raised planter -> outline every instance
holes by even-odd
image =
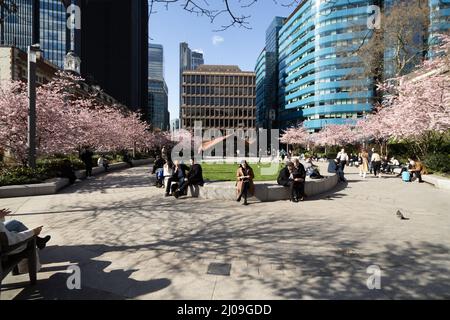
[[[55,194],[61,189],[69,184],[69,180],[65,178],[56,178],[45,181],[45,183],[37,184],[20,185],[6,186],[0,187],[0,198],[2,198],[32,196]]]
[[[199,188],[198,194],[199,198],[215,200],[236,200],[236,187],[234,182],[210,182]],[[285,200],[290,200],[290,193],[289,188],[278,185],[276,182],[267,182],[261,183],[255,182],[255,193],[254,198],[262,202],[269,202]],[[338,179],[337,175],[330,175],[323,179],[313,180],[307,179],[305,186],[305,192],[308,197],[316,196],[334,189],[338,183]]]
[[[37,184],[17,185],[0,187],[0,198],[18,197],[22,197],[54,194],[69,184],[69,180],[65,178],[54,178],[47,181],[43,183]],[[110,165],[108,171],[114,171],[124,169],[129,167],[128,163],[121,162]],[[152,163],[152,159],[143,159],[141,160],[133,160],[133,166],[137,166],[144,165]],[[104,167],[93,167],[92,173],[94,176],[105,172]],[[85,179],[86,177],[85,170],[80,170],[75,172],[77,179]]]

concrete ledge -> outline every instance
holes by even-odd
[[[435,175],[422,175],[422,180],[427,183],[431,184],[435,187],[440,189],[449,190],[450,190],[450,179],[443,177]],[[400,174],[401,173],[401,169],[393,169],[394,173]]]
[[[234,182],[211,182],[205,183],[204,187],[200,187],[198,196],[203,199],[220,200],[230,200],[234,201],[236,198],[236,188]],[[290,195],[289,188],[278,185],[276,182],[263,182],[261,183],[255,182],[255,193],[254,198],[262,202],[268,202],[286,200],[290,200]],[[315,180],[307,179],[305,187],[305,192],[308,197],[310,197],[327,192],[335,188],[338,183],[338,179],[337,175],[330,175],[323,179]]]
[[[46,182],[38,184],[18,185],[6,186],[0,187],[0,198],[19,197],[46,195],[54,194],[69,184],[69,180],[65,178],[55,178],[46,181]],[[121,162],[110,165],[108,172],[109,171],[115,171],[127,168],[130,166],[127,163]],[[133,165],[136,166],[144,165],[152,163],[153,159],[143,159],[141,160],[133,160]],[[86,177],[85,170],[80,170],[75,172],[77,179],[85,179]],[[104,168],[96,167],[91,171],[94,176],[105,172]]]
[[[424,181],[433,185],[437,188],[446,190],[450,190],[450,179],[449,179],[435,175],[423,175],[422,178]]]
[[[17,185],[0,187],[0,198],[2,198],[32,196],[55,194],[61,189],[69,184],[69,180],[65,178],[53,178],[55,179],[48,180],[44,183],[39,184]]]

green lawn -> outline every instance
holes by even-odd
[[[203,163],[202,166],[204,179],[212,181],[236,181],[236,172],[239,166],[238,164],[217,164]],[[261,169],[264,168],[270,168],[270,164],[250,164],[254,172],[255,176],[255,181],[277,181],[278,174],[282,167],[281,163],[280,165],[275,164],[276,167],[275,172],[270,172],[270,174],[263,173]]]

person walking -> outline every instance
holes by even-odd
[[[369,156],[366,150],[364,149],[362,149],[358,156],[360,164],[359,167],[359,175],[364,179],[365,179],[367,174],[369,171]]]
[[[93,153],[90,149],[89,147],[85,147],[85,148],[80,157],[85,166],[86,174],[86,178],[89,179],[92,177],[93,159]]]
[[[253,181],[254,177],[254,173],[252,169],[248,164],[246,160],[242,160],[241,164],[238,169],[236,174],[237,180],[236,186],[237,188],[237,196],[238,194],[237,202],[241,201],[242,197],[244,197],[244,205],[248,205],[247,199],[249,195],[254,195],[254,183]]]
[[[340,169],[343,173],[344,172],[345,166],[348,165],[349,161],[349,157],[347,153],[346,154],[345,149],[342,149],[338,154],[336,158],[336,160],[337,158],[339,163]]]
[[[108,172],[109,163],[107,159],[106,159],[104,155],[101,155],[99,158],[97,163],[98,167],[103,167],[105,170],[105,172]]]
[[[375,148],[373,148],[368,152],[369,166],[369,173],[372,174],[373,172],[372,156],[375,151]]]
[[[380,154],[378,153],[373,149],[372,149],[373,151],[371,159],[373,171],[375,177],[381,178],[381,164],[382,160]]]

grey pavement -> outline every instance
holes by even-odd
[[[405,183],[394,177],[361,179],[351,167],[347,171],[348,185],[341,185],[334,191],[298,204],[285,201],[269,203],[252,202],[247,208],[233,201],[164,198],[162,190],[151,186],[150,170],[145,167],[137,167],[80,182],[56,195],[19,198],[0,199],[0,207],[9,207],[13,212],[11,218],[20,220],[30,227],[45,225],[44,233],[53,235],[48,248],[41,252],[42,269],[38,275],[38,285],[29,287],[27,275],[8,276],[3,283],[1,299],[285,299],[433,299],[450,298],[450,193],[427,184]],[[81,290],[69,290],[65,284],[69,276],[66,270],[69,265],[78,265],[81,271]],[[381,270],[381,290],[368,290],[366,283],[368,278],[367,267],[377,265]],[[207,274],[209,263],[231,263],[231,272],[229,276]],[[400,220],[396,215],[398,209],[410,220]]]

